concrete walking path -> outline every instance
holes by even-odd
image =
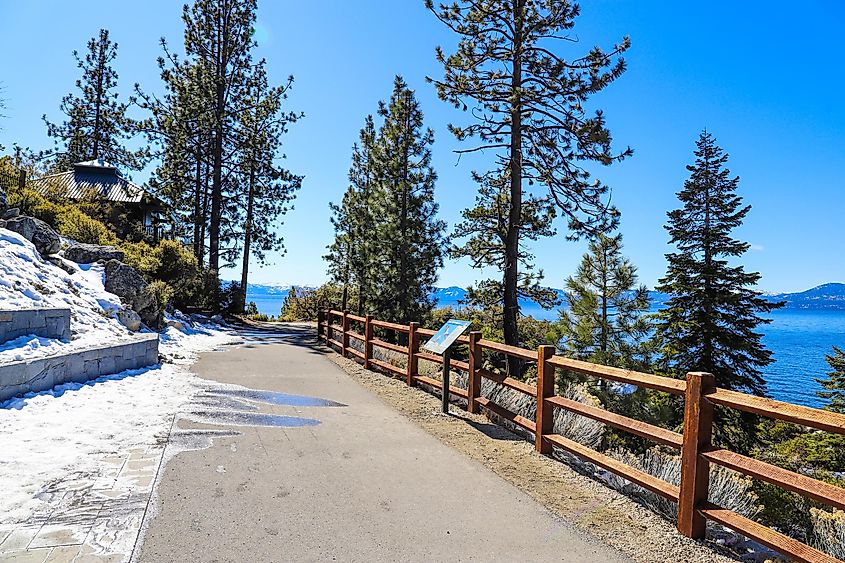
[[[629,560],[618,552],[587,537],[481,465],[447,447],[352,381],[339,367],[313,346],[313,329],[286,328],[292,336],[267,344],[250,344],[204,355],[192,370],[203,378],[259,389],[327,399],[347,405],[338,407],[261,406],[261,412],[319,420],[318,425],[297,427],[229,426],[242,434],[214,439],[213,447],[179,454],[166,465],[158,487],[158,514],[147,522],[148,530],[137,554],[141,562],[402,561],[515,561],[616,562]]]

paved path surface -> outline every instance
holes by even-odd
[[[628,561],[616,551],[588,539],[517,489],[477,463],[448,448],[349,379],[342,370],[309,345],[313,338],[304,332],[272,343],[255,343],[204,355],[193,370],[202,377],[252,388],[327,399],[347,405],[330,407],[262,406],[261,412],[319,420],[319,425],[296,427],[229,426],[241,435],[215,438],[212,447],[180,454],[170,461],[160,478],[157,515],[150,522],[138,554],[141,562],[202,561],[208,562],[323,561]]]

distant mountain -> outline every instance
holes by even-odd
[[[786,301],[785,308],[798,309],[810,309],[845,310],[845,283],[827,283],[802,292],[792,293],[766,294],[765,298],[773,302]],[[441,306],[454,305],[459,301],[466,298],[466,290],[456,286],[445,288],[436,288],[432,295]],[[649,292],[653,307],[659,307],[666,303],[670,298],[669,294],[653,291]],[[564,299],[564,291],[560,289],[554,289],[560,299]]]
[[[773,294],[766,295],[766,298],[771,301],[786,301],[785,307],[793,309],[812,309],[845,310],[845,284],[841,283],[827,283],[802,292]]]
[[[766,294],[765,298],[773,302],[785,301],[788,309],[845,310],[845,283],[827,283],[802,292],[788,293]],[[289,292],[291,286],[282,284],[248,284],[248,295],[252,298],[283,299]],[[452,286],[444,288],[435,288],[430,295],[440,306],[455,306],[460,301],[466,299],[466,289],[456,286]],[[659,307],[668,301],[670,295],[650,290],[651,301],[654,307]],[[564,299],[564,292],[560,289],[554,289],[560,299]],[[313,289],[313,286],[295,286],[307,289]]]

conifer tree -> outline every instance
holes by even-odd
[[[643,344],[650,331],[650,324],[645,314],[649,308],[649,297],[647,288],[643,285],[637,285],[636,267],[622,254],[622,234],[611,236],[601,234],[591,240],[575,276],[569,277],[566,282],[566,299],[569,309],[562,309],[559,324],[567,354],[579,359],[605,365],[630,369],[643,369]]]
[[[523,204],[531,205],[532,185],[544,189],[545,195],[535,194],[541,199],[547,196],[569,223],[570,236],[606,231],[616,222],[616,212],[606,201],[607,187],[591,177],[587,169],[593,163],[608,165],[630,154],[630,148],[615,155],[611,147],[611,137],[601,110],[589,115],[585,108],[587,100],[622,75],[626,65],[620,55],[630,46],[627,37],[607,53],[596,46],[585,54],[567,57],[560,47],[577,40],[571,33],[580,10],[578,4],[545,0],[462,0],[436,6],[432,0],[426,0],[426,7],[460,38],[456,52],[448,56],[438,47],[436,57],[445,67],[444,79],[433,81],[441,99],[472,113],[474,121],[467,126],[449,125],[458,141],[478,140],[475,145],[457,152],[464,153],[486,150],[496,152],[498,170],[508,169],[509,189],[502,281],[505,343],[518,345],[520,239],[523,235]]]
[[[102,159],[122,169],[137,170],[143,166],[142,153],[134,153],[124,148],[124,141],[132,136],[133,123],[126,115],[127,103],[119,103],[119,95],[116,91],[118,76],[112,65],[117,56],[117,44],[111,41],[108,29],[100,29],[98,36],[89,40],[84,58],[76,51],[72,51],[78,67],[82,70],[82,75],[76,82],[78,94],[70,93],[62,99],[61,110],[67,119],[61,123],[52,123],[43,116],[48,135],[54,139],[57,148],[47,154],[54,157],[53,168],[58,171],[68,170],[74,163],[97,159]]]
[[[449,253],[452,258],[469,258],[472,267],[477,269],[494,268],[504,271],[507,256],[508,216],[510,207],[509,172],[507,168],[500,173],[480,174],[473,171],[473,179],[480,185],[475,207],[462,211],[463,221],[455,226],[452,237],[460,242],[450,245]],[[517,256],[519,261],[517,293],[519,298],[532,300],[545,308],[551,308],[559,303],[555,291],[541,285],[543,278],[543,269],[534,271],[534,257],[526,248],[524,242],[555,235],[551,224],[555,214],[554,206],[547,200],[528,196],[523,202],[520,223],[521,240]],[[500,278],[479,281],[474,287],[468,288],[467,297],[468,304],[499,314],[498,323],[501,330],[504,291]]]
[[[765,396],[768,391],[760,370],[773,361],[771,352],[763,345],[757,326],[771,322],[761,316],[782,305],[766,301],[754,287],[762,275],[745,271],[742,265],[731,265],[748,250],[750,245],[731,237],[732,231],[741,225],[750,209],[737,194],[738,177],[731,177],[726,165],[729,156],[717,145],[712,134],[704,130],[698,138],[694,164],[686,166],[691,175],[678,195],[683,207],[668,213],[669,221],[666,228],[678,252],[667,254],[668,270],[656,289],[671,295],[664,309],[657,314],[656,334],[660,343],[663,366],[671,375],[681,378],[688,372],[701,371],[713,373],[718,387]],[[748,451],[755,438],[755,417],[717,410],[716,440],[738,451]]]
[[[398,75],[394,81],[393,91],[389,101],[380,103],[379,114],[384,120],[378,135],[379,154],[383,157],[380,166],[381,200],[378,207],[379,215],[376,227],[376,247],[378,251],[374,265],[378,272],[378,279],[372,278],[373,296],[371,302],[373,312],[400,323],[421,319],[433,306],[429,296],[437,279],[438,271],[443,262],[446,223],[437,218],[438,205],[434,200],[435,173],[431,165],[431,149],[434,139],[432,129],[424,129],[422,113],[413,92]]]
[[[249,266],[251,257],[255,257],[260,265],[266,263],[267,252],[284,252],[283,239],[276,228],[280,224],[278,219],[289,211],[296,192],[301,186],[303,177],[277,166],[277,160],[285,156],[280,154],[281,138],[287,131],[288,124],[296,122],[303,114],[282,111],[282,105],[293,82],[292,75],[284,86],[270,87],[267,76],[265,60],[261,60],[253,70],[245,98],[246,110],[241,116],[237,141],[240,155],[240,171],[245,177],[243,181],[245,214],[241,238],[243,242],[241,273],[242,300],[245,308],[245,293],[248,286]]]
[[[332,214],[331,221],[335,231],[335,240],[328,248],[329,252],[324,258],[328,264],[328,271],[330,278],[344,287],[344,295],[348,295],[349,285],[357,286],[357,309],[359,315],[365,314],[370,290],[369,280],[373,269],[375,226],[375,214],[374,207],[380,198],[379,160],[373,116],[368,115],[359,134],[359,142],[353,146],[352,163],[349,172],[349,185],[340,204],[330,203]],[[343,298],[343,306],[348,305]]]
[[[825,409],[835,412],[845,414],[845,351],[835,346],[831,355],[826,355],[826,360],[832,371],[828,372],[826,378],[817,378],[816,380],[826,390],[816,392],[820,398],[829,401]]]

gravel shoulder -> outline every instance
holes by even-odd
[[[573,470],[564,464],[536,453],[532,444],[490,421],[486,416],[470,414],[454,405],[449,416],[440,413],[440,399],[418,388],[408,387],[403,381],[365,369],[359,364],[323,347],[328,358],[337,364],[356,382],[440,441],[485,466],[569,523],[640,562],[728,562],[737,560],[714,551],[713,544],[693,541],[680,535],[672,524],[625,496]]]

